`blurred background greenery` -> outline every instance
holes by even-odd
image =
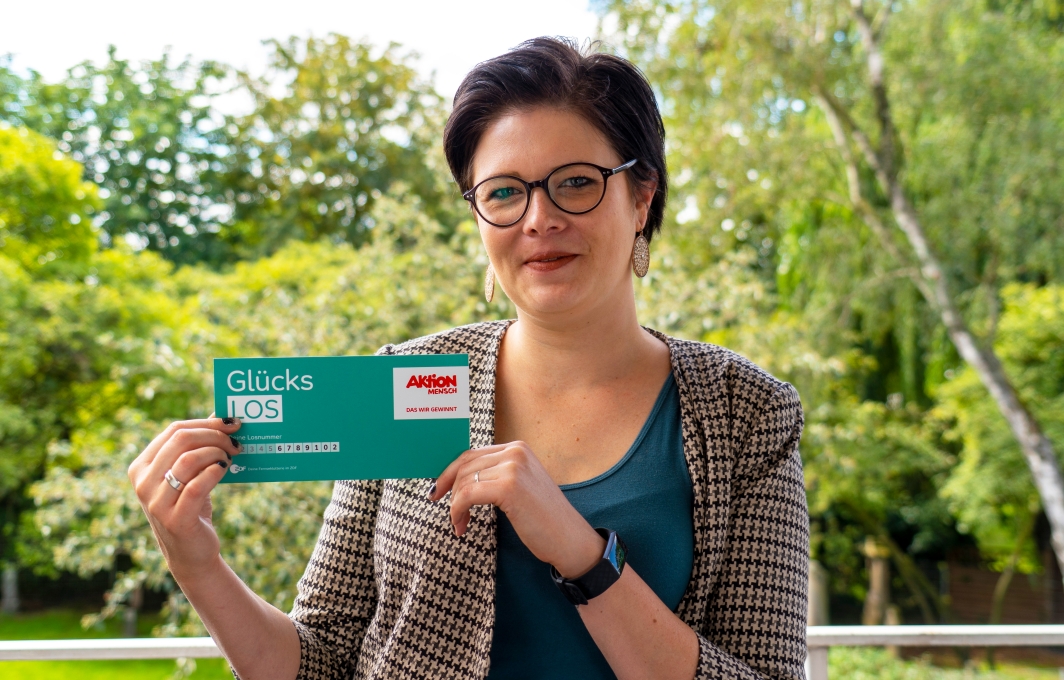
[[[636,284],[642,322],[666,333],[729,346],[799,387],[807,417],[802,449],[813,531],[812,558],[825,567],[832,623],[893,620],[931,623],[1009,621],[1010,586],[1018,582],[1048,604],[1030,622],[1064,620],[1064,594],[1043,501],[1016,437],[928,291],[940,280],[974,344],[1000,361],[1003,376],[1060,455],[1064,445],[1064,6],[1055,0],[909,0],[867,3],[860,15],[846,1],[601,0],[603,48],[635,60],[655,86],[666,121],[672,192],[664,233],[652,243],[651,274]],[[128,463],[166,422],[210,413],[212,357],[371,353],[380,345],[466,323],[514,315],[506,297],[486,305],[478,292],[486,260],[473,223],[447,172],[439,140],[449,106],[399,53],[335,36],[270,41],[269,72],[256,77],[219,63],[159,59],[78,64],[55,83],[0,61],[0,547],[9,608],[107,591],[83,623],[98,627],[117,617],[132,635],[148,621],[156,634],[203,633],[171,579],[125,476]],[[229,486],[213,496],[225,557],[252,588],[287,609],[315,539],[330,483]],[[940,272],[936,279],[900,225],[896,188],[918,220]],[[881,667],[876,658],[833,653],[832,663],[852,669]],[[964,568],[990,577],[989,591],[963,590]],[[874,51],[885,65],[882,89],[868,68]],[[252,105],[237,115],[219,102],[236,96]],[[926,677],[913,665],[897,677]],[[877,560],[888,576],[876,583]]]

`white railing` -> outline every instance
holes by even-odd
[[[809,680],[828,680],[828,649],[834,646],[861,647],[895,646],[934,647],[1002,647],[1029,646],[1064,646],[1064,625],[972,625],[914,626],[812,626],[807,629],[808,655],[806,669]]]
[[[955,625],[951,626],[816,626],[807,628],[808,657],[806,667],[809,680],[826,680],[828,676],[827,656],[829,648],[835,646],[871,646],[967,647],[1064,646],[1064,625],[1013,625],[1007,626]],[[0,641],[0,661],[21,660],[113,660],[191,658],[215,658],[223,656],[210,637],[193,638],[163,638]]]
[[[208,658],[223,657],[221,652],[211,637],[190,637],[184,638],[83,639],[65,640],[34,640],[0,641],[0,661],[25,660],[39,661],[46,660],[122,660],[145,659]]]

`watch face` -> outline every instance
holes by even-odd
[[[616,558],[614,564],[620,574],[626,562],[627,556],[626,546],[618,538],[617,545],[615,552]]]
[[[610,534],[605,556],[619,575],[626,562],[627,555],[626,552],[626,547],[615,532]]]

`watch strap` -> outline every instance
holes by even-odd
[[[552,565],[550,569],[552,580],[566,598],[574,605],[586,605],[589,600],[602,594],[620,578],[627,559],[627,548],[616,532],[603,528],[595,528],[596,532],[606,539],[607,543],[603,556],[588,572],[579,577],[571,579],[564,578]]]

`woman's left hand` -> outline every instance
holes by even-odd
[[[435,501],[452,491],[450,515],[456,535],[461,536],[467,531],[471,506],[492,504],[505,513],[520,539],[539,560],[553,565],[563,577],[574,578],[585,573],[593,567],[604,552],[606,542],[569,502],[528,445],[519,441],[466,451],[448,466],[439,477],[428,499]]]

